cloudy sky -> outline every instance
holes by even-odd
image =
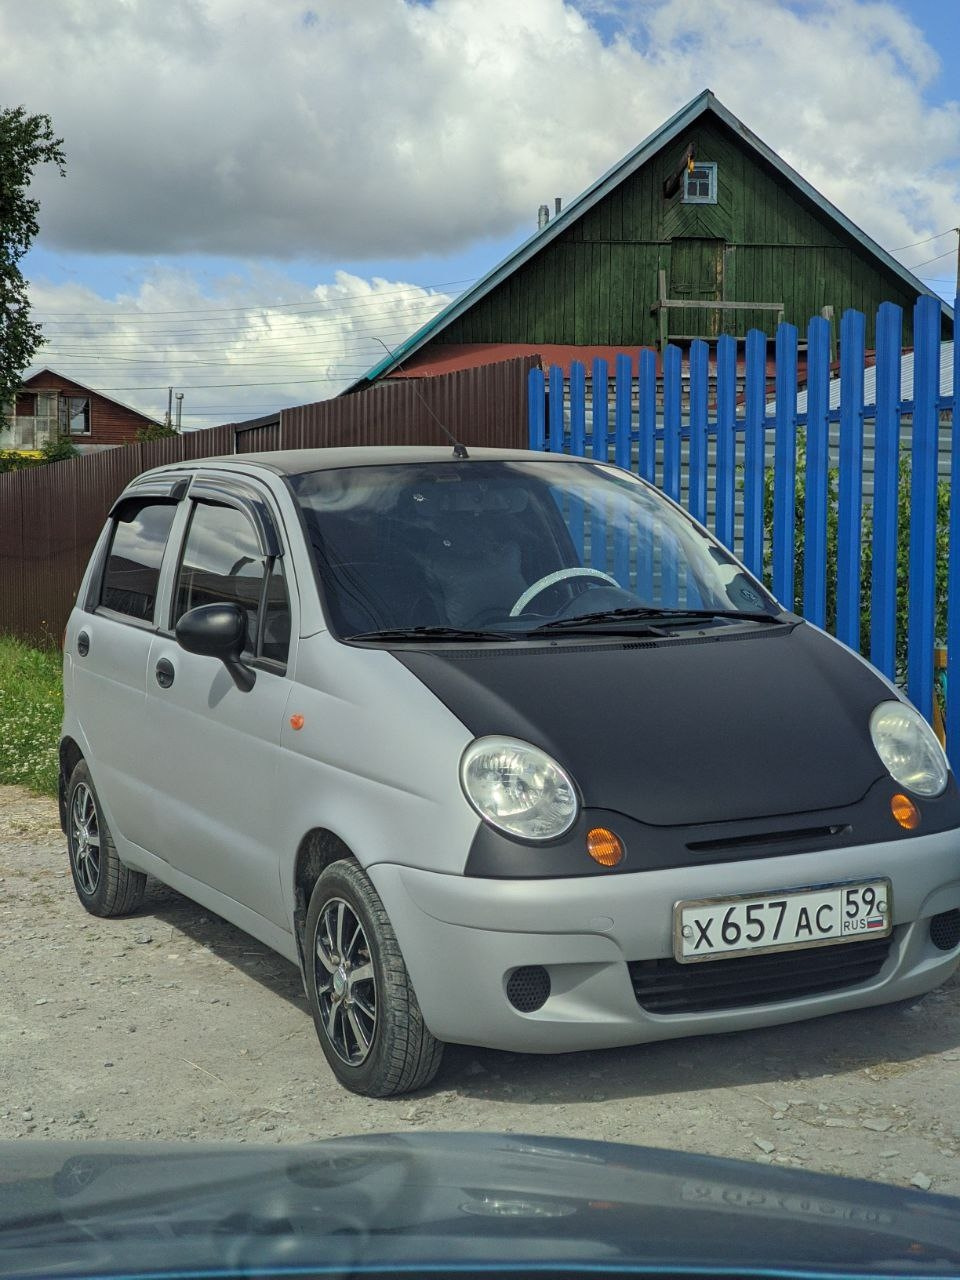
[[[334,395],[399,341],[535,230],[537,206],[560,195],[566,203],[705,86],[868,232],[946,297],[954,292],[960,189],[960,0],[389,0],[0,0],[0,104],[48,113],[64,141],[69,175],[40,174],[41,235],[24,264],[36,313],[49,339],[40,361],[159,416],[170,384],[183,393],[186,424],[211,425]]]

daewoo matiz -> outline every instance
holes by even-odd
[[[863,659],[782,607],[706,531],[648,484],[607,464],[517,451],[372,448],[285,452],[184,462],[142,474],[116,502],[89,565],[66,634],[60,805],[75,888],[86,909],[107,917],[136,909],[150,873],[299,963],[323,1052],[339,1080],[355,1091],[382,1096],[416,1088],[434,1077],[446,1041],[531,1053],[580,1050],[776,1024],[920,995],[954,971],[960,942],[960,799],[941,748],[924,719]]]

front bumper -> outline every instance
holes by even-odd
[[[428,1027],[441,1040],[520,1052],[558,1052],[593,1049],[777,1024],[914,997],[940,985],[957,967],[960,949],[940,950],[930,938],[930,918],[960,908],[960,830],[898,841],[789,856],[576,879],[494,880],[441,874],[384,863],[367,868],[393,924]],[[888,876],[893,886],[894,931],[889,952],[878,973],[864,982],[820,994],[693,1013],[654,1014],[637,1004],[628,964],[672,957],[673,906],[676,900],[764,892]],[[522,1013],[507,998],[507,980],[518,967],[541,966],[550,974],[550,995],[540,1009]],[[706,967],[733,963],[718,959]]]

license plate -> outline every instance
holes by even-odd
[[[888,879],[820,886],[773,893],[679,901],[674,908],[674,954],[677,961],[687,963],[723,959],[739,955],[787,951],[889,935],[892,930],[892,889]]]

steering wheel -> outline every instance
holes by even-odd
[[[546,589],[561,581],[579,577],[597,578],[616,587],[620,586],[616,579],[607,573],[586,567],[574,567],[555,571],[545,575],[526,588],[510,610],[509,617],[518,617],[532,601]]]

